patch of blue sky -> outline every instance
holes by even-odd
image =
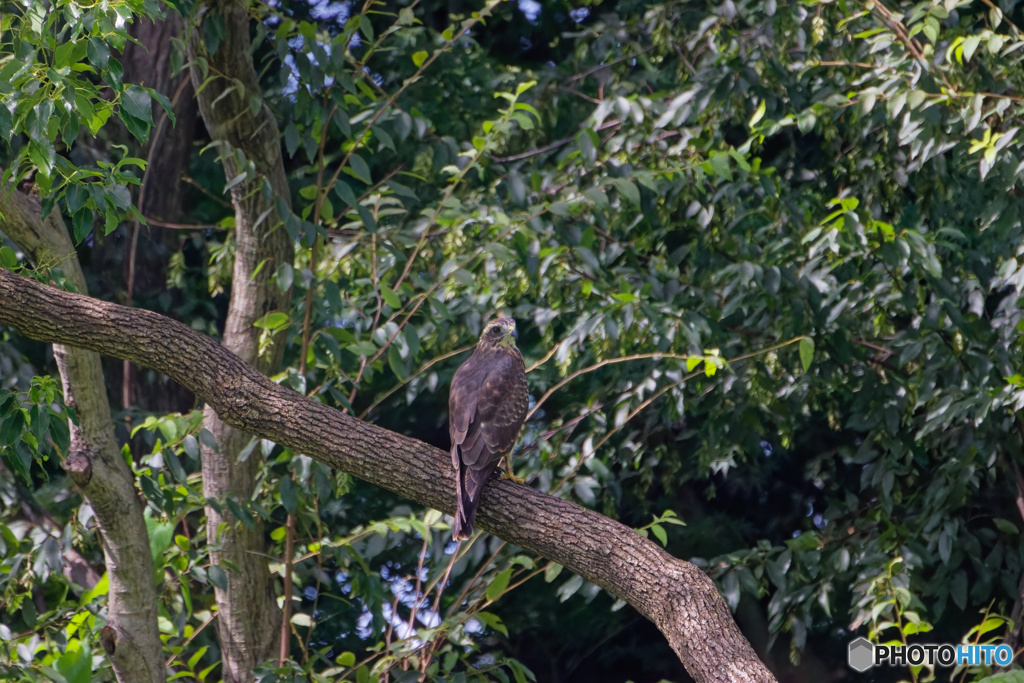
[[[530,22],[536,22],[542,7],[540,3],[535,0],[519,0],[518,4],[519,8]]]
[[[348,20],[351,15],[351,2],[324,2],[321,0],[315,0],[310,3],[312,17],[320,21],[333,21],[343,25]]]

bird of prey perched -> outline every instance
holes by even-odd
[[[529,398],[523,358],[516,345],[517,334],[514,319],[498,318],[486,324],[472,355],[457,370],[452,381],[449,399],[449,425],[452,461],[456,479],[457,507],[453,529],[453,540],[464,540],[470,537],[483,485],[495,470],[502,458],[508,456],[506,475],[512,477],[510,452],[517,439],[528,409]]]

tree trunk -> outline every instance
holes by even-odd
[[[222,345],[249,365],[269,373],[279,364],[284,346],[275,343],[258,356],[259,331],[253,324],[272,311],[289,308],[290,292],[280,291],[275,276],[280,265],[293,262],[293,247],[277,210],[278,197],[288,206],[290,194],[281,156],[279,131],[272,113],[261,104],[254,115],[251,103],[261,93],[250,55],[250,17],[242,3],[210,2],[196,6],[196,15],[209,22],[216,15],[223,19],[224,38],[213,53],[208,52],[201,25],[195,26],[188,42],[192,81],[198,95],[199,109],[214,144],[218,147],[227,181],[247,173],[246,180],[232,186],[231,197],[235,212],[235,256],[230,303]],[[237,570],[227,570],[227,588],[215,590],[218,609],[217,627],[222,650],[224,679],[230,683],[250,682],[253,667],[272,657],[282,618],[274,597],[263,527],[258,521],[249,530],[230,515],[206,506],[208,542],[221,547],[211,554],[214,563],[230,562]],[[217,442],[218,449],[205,448],[202,456],[204,491],[206,498],[246,500],[252,496],[260,461],[254,456],[240,462],[238,456],[252,437],[227,423],[207,404],[203,424]]]
[[[171,62],[172,38],[183,39],[184,20],[177,11],[166,9],[164,18],[158,21],[137,17],[130,30],[137,42],[127,42],[123,52],[124,82],[140,84],[155,89],[170,99],[174,113],[174,124],[158,104],[153,103],[154,128],[140,155],[148,161],[136,202],[140,212],[149,220],[164,223],[179,223],[184,213],[186,186],[182,179],[187,172],[192,157],[198,114],[194,90],[187,70],[174,76]],[[136,305],[153,310],[171,311],[182,299],[178,292],[167,288],[167,276],[170,259],[190,233],[168,228],[151,221],[148,227],[132,223],[118,229],[126,232],[125,238],[118,241],[96,241],[108,248],[117,247],[123,251],[122,267],[127,305]],[[117,368],[112,379],[120,389],[122,408],[158,412],[188,412],[194,404],[194,398],[180,386],[163,376],[143,376],[128,363]],[[133,145],[134,141],[124,128],[124,144]]]
[[[329,465],[451,515],[456,507],[449,454],[426,444],[358,420],[276,384],[209,339],[156,313],[131,309],[56,290],[0,269],[0,300],[11,302],[0,310],[0,321],[37,340],[80,345],[103,351],[164,372],[198,394],[227,424],[291,447]],[[619,596],[658,626],[695,681],[775,681],[738,628],[712,581],[692,564],[675,558],[626,526],[576,504],[501,479],[486,485],[477,519],[478,526],[518,546],[537,552]]]
[[[120,683],[162,683],[165,679],[165,669],[157,622],[157,601],[148,535],[133,475],[122,456],[115,437],[99,354],[79,348],[54,344],[54,353],[62,381],[65,404],[76,411],[79,423],[69,422],[71,445],[63,466],[93,508],[98,522],[108,576],[107,623],[101,640]],[[69,280],[82,292],[87,292],[85,280],[72,244],[58,213],[52,212],[43,221],[39,202],[16,191],[0,190],[0,230],[21,247],[34,262],[59,266]],[[14,302],[0,297],[0,308],[9,308]]]

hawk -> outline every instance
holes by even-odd
[[[472,355],[457,370],[452,381],[449,398],[449,425],[452,461],[456,479],[457,509],[453,526],[453,540],[464,540],[470,537],[483,486],[503,458],[507,458],[506,474],[511,477],[511,451],[518,437],[528,409],[529,399],[524,360],[516,345],[517,336],[515,321],[509,318],[497,318],[486,325]]]

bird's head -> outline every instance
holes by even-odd
[[[493,348],[515,349],[518,336],[516,329],[516,324],[514,320],[510,318],[497,318],[487,323],[480,338],[478,345]]]

